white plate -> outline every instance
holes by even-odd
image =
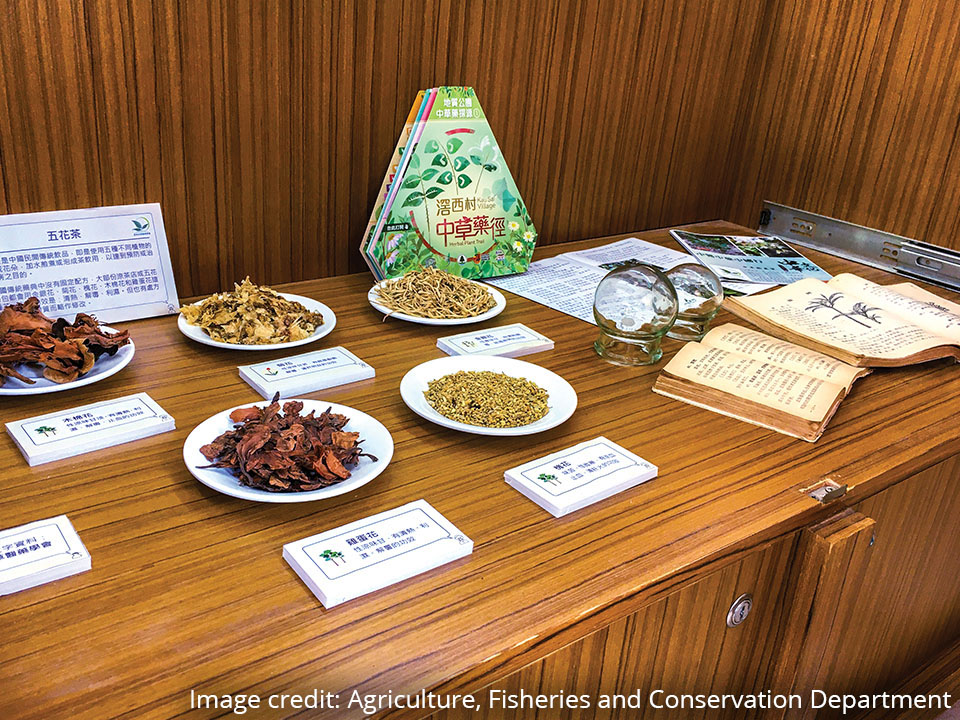
[[[330,408],[333,413],[343,414],[349,418],[344,430],[360,433],[361,448],[378,458],[376,462],[361,456],[359,463],[352,469],[350,478],[336,484],[316,490],[303,492],[275,493],[244,486],[229,470],[220,468],[201,468],[211,463],[200,453],[200,448],[236,426],[228,417],[234,410],[251,406],[264,407],[270,405],[268,401],[244,404],[216,414],[199,424],[189,435],[184,443],[183,458],[189,472],[204,485],[228,496],[259,502],[282,503],[295,503],[315,501],[347,493],[368,483],[384,471],[392,458],[394,446],[390,432],[376,419],[353,408],[333,403],[304,399],[291,398],[281,400],[281,410],[284,403],[299,399],[304,405],[301,414],[307,414],[312,410],[319,414]]]
[[[495,300],[495,304],[493,308],[478,316],[463,318],[435,319],[420,317],[393,311],[376,301],[375,290],[389,280],[384,280],[372,287],[368,292],[368,300],[373,307],[380,312],[391,317],[414,323],[428,325],[460,325],[478,323],[494,317],[501,313],[506,308],[506,300],[503,294],[494,287],[481,283],[475,283],[488,290]]]
[[[529,362],[509,358],[486,356],[469,357],[459,356],[431,360],[414,367],[403,377],[400,387],[401,396],[408,407],[422,417],[444,427],[469,433],[494,436],[517,436],[539,433],[561,424],[571,416],[577,407],[577,394],[571,385],[556,373]],[[487,371],[502,372],[513,377],[521,377],[532,381],[548,393],[549,411],[543,418],[527,425],[510,428],[497,428],[472,425],[452,420],[435,411],[425,399],[424,393],[428,388],[428,382],[461,370],[466,371]]]
[[[329,334],[336,327],[336,317],[332,309],[320,302],[307,297],[286,293],[277,293],[283,297],[301,304],[310,311],[322,313],[323,322],[312,335],[299,340],[272,344],[265,344],[251,345],[228,343],[213,340],[201,327],[189,324],[181,312],[178,318],[178,329],[189,338],[203,344],[220,348],[240,350],[252,350],[257,351],[289,348],[313,342]]]
[[[14,368],[25,376],[36,380],[35,384],[31,385],[9,376],[0,390],[0,396],[13,396],[43,394],[69,390],[94,383],[116,374],[130,363],[135,353],[135,348],[132,338],[129,343],[119,348],[113,356],[102,355],[87,374],[77,380],[66,383],[56,383],[43,377],[43,367],[31,367],[27,365],[19,365]],[[117,332],[112,328],[102,325],[101,329],[108,332]]]

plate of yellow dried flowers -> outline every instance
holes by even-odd
[[[401,380],[400,390],[402,399],[413,412],[428,420],[444,427],[469,433],[494,436],[517,436],[538,433],[560,425],[572,415],[577,406],[577,395],[573,387],[556,373],[526,361],[492,356],[459,356],[431,360],[414,367]]]
[[[336,325],[336,316],[328,306],[310,298],[287,293],[280,293],[268,287],[254,285],[248,278],[236,285],[233,292],[218,293],[198,302],[182,306],[177,328],[187,337],[202,344],[228,349],[265,350],[289,348],[313,342],[331,333]]]

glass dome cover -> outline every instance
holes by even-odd
[[[697,341],[703,337],[711,320],[715,317],[724,299],[723,288],[719,277],[708,268],[698,263],[684,263],[668,270],[665,274],[675,289],[678,299],[679,308],[676,322],[668,333],[669,337],[680,340]]]
[[[674,324],[678,311],[678,297],[672,285],[663,272],[652,266],[644,264],[630,264],[610,271],[599,283],[594,297],[594,316],[601,332],[593,349],[608,362],[624,365],[644,365],[656,363],[663,353],[660,347],[661,338]]]

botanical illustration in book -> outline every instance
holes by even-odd
[[[960,305],[911,283],[880,285],[852,274],[840,274],[827,282],[805,279],[773,291],[749,297],[731,298],[727,304],[733,312],[768,332],[858,366],[901,366],[947,357],[960,358]]]
[[[417,111],[410,114],[417,117],[402,149],[397,178],[383,182],[388,196],[382,207],[375,207],[364,241],[364,255],[377,279],[397,277],[417,268],[434,267],[464,278],[492,277],[526,271],[536,245],[536,230],[472,88],[462,87],[441,87],[425,92]]]

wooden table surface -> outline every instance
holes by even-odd
[[[314,348],[343,345],[377,368],[377,378],[305,396],[349,405],[377,417],[392,432],[397,450],[385,474],[352,493],[321,502],[285,505],[251,503],[216,494],[192,478],[182,462],[182,444],[194,425],[222,409],[261,399],[237,374],[236,365],[291,354],[230,352],[193,343],[178,332],[173,316],[128,323],[138,351],[132,365],[108,380],[69,392],[0,401],[5,422],[143,390],[176,418],[177,431],[30,469],[8,435],[0,439],[0,528],[67,513],[92,555],[92,571],[0,599],[0,718],[205,716],[190,710],[190,691],[220,693],[334,692],[344,708],[352,688],[367,692],[474,689],[622,615],[700,571],[837,511],[841,505],[821,506],[800,491],[826,475],[849,484],[848,504],[960,451],[960,368],[943,362],[877,372],[857,383],[818,442],[809,444],[654,394],[650,389],[660,367],[622,368],[604,363],[592,351],[596,327],[509,294],[507,310],[486,326],[522,322],[554,339],[556,349],[524,358],[562,374],[579,393],[579,409],[564,425],[531,438],[493,438],[462,434],[435,426],[406,409],[398,393],[399,380],[413,366],[440,355],[435,339],[458,330],[382,320],[365,299],[371,276],[364,274],[293,284],[285,289],[324,301],[337,313],[337,329]],[[282,544],[424,497],[476,542],[467,558],[326,611],[281,557]],[[503,470],[602,434],[660,466],[659,478],[559,520],[504,484]],[[870,278],[892,283],[896,277],[805,250],[831,272],[853,269]],[[608,238],[547,249],[539,257],[619,239]],[[663,230],[636,234],[674,246]],[[690,227],[734,231],[733,224],[715,222]],[[667,339],[666,359],[681,345]],[[291,709],[256,717],[293,716]]]

